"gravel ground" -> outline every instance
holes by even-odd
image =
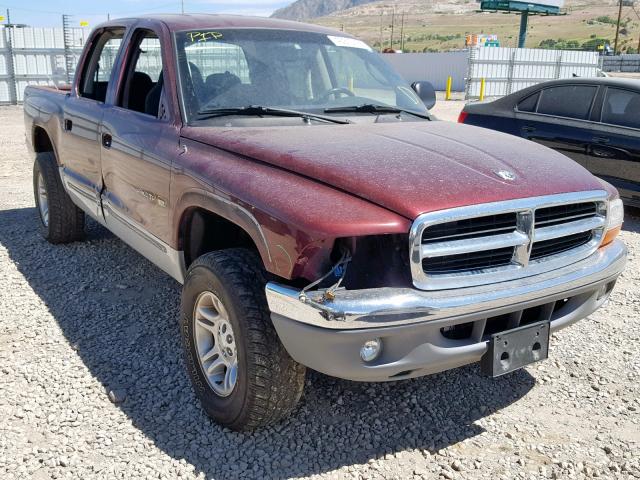
[[[398,478],[494,479],[585,478],[640,478],[640,330],[638,324],[640,309],[640,219],[628,215],[622,237],[630,248],[630,261],[608,305],[580,323],[553,336],[550,360],[495,380],[480,376],[476,365],[420,379],[386,384],[352,383],[310,372],[302,404],[290,418],[274,427],[251,434],[234,434],[211,423],[197,404],[181,362],[178,326],[179,285],[100,227],[91,225],[88,242],[52,247],[38,235],[31,189],[31,160],[25,150],[21,108],[1,108],[0,113],[0,455],[0,478],[304,478]]]

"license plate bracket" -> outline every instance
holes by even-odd
[[[548,358],[550,326],[550,321],[543,321],[502,332],[493,334],[488,342],[488,349],[481,359],[481,368],[482,372],[493,377],[497,377],[521,368],[532,363],[544,360]]]

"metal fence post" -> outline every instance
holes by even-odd
[[[513,49],[509,58],[508,72],[507,79],[506,93],[507,95],[512,93],[513,81],[514,70],[515,58],[517,53],[517,49]]]
[[[10,104],[16,105],[18,101],[16,79],[12,36],[13,32],[13,27],[6,27],[2,29],[5,36],[5,43],[7,47],[7,66],[8,82],[9,100]]]
[[[475,51],[476,51],[475,47],[470,47],[468,50],[468,68],[467,75],[465,83],[465,100],[469,100],[471,97],[471,93],[473,77],[474,72],[473,67],[475,59]]]
[[[560,78],[561,68],[563,56],[563,51],[559,51],[559,52],[556,63],[555,79],[559,79]]]
[[[67,15],[62,15],[63,31],[64,51],[66,75],[66,80],[67,84],[71,84],[72,80],[72,73],[75,68],[75,64],[72,52],[73,40],[73,31],[71,25],[71,16]]]

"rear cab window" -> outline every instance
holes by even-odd
[[[537,113],[553,116],[583,120],[588,120],[598,87],[589,85],[567,85],[547,88],[542,90],[537,109]]]
[[[78,94],[82,97],[98,101],[103,103],[105,100],[112,72],[115,65],[125,32],[125,28],[120,27],[107,30],[99,34],[92,46],[87,58],[79,83]]]
[[[640,129],[640,93],[618,88],[608,87],[605,94],[602,112],[601,122],[607,124],[638,129]]]

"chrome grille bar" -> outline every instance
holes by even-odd
[[[447,241],[422,245],[422,257],[435,257],[461,254],[478,251],[492,250],[502,248],[523,245],[529,243],[529,236],[516,231],[511,233],[463,240]]]
[[[587,257],[597,249],[603,237],[606,224],[607,192],[599,190],[520,199],[444,210],[421,215],[414,221],[410,234],[410,258],[413,283],[417,288],[431,290],[455,288],[500,282],[537,274],[559,268]],[[490,251],[500,251],[502,256],[508,253],[510,247],[512,251],[511,263],[491,261]],[[471,231],[470,238],[460,238],[461,224],[466,231]],[[536,256],[531,256],[533,247],[539,243],[540,248],[536,248]],[[464,263],[468,262],[469,268],[465,270]],[[450,261],[452,269],[446,268]],[[540,218],[535,217],[539,210]],[[487,259],[483,267],[483,259]]]
[[[543,241],[563,237],[604,227],[605,221],[604,217],[597,216],[582,220],[574,221],[548,227],[535,228],[534,241]]]

